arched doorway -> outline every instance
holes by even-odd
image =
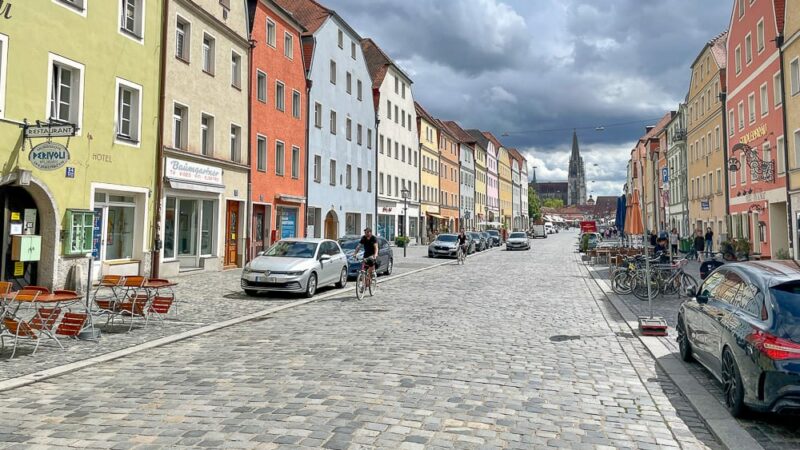
[[[339,222],[337,214],[331,209],[326,216],[324,223],[324,237],[328,239],[338,239],[338,228]]]

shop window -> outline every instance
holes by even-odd
[[[66,232],[65,247],[64,251],[65,255],[84,255],[92,251],[93,245],[93,235],[95,216],[94,211],[76,210],[67,210],[66,222],[67,226]]]

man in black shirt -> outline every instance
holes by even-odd
[[[376,259],[378,251],[378,240],[372,233],[372,229],[368,227],[364,229],[364,234],[354,250],[354,255],[358,255],[359,250],[363,245],[364,251],[362,267],[366,266],[368,273],[365,283],[367,287],[369,286],[372,274],[376,266]]]
[[[465,256],[466,256],[467,252],[467,237],[463,229],[459,232],[458,239],[458,245],[461,249]]]

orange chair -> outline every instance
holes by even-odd
[[[50,290],[47,288],[42,286],[38,286],[30,285],[31,286],[26,286],[22,289],[27,290],[34,290],[39,292],[43,294],[49,294]]]
[[[0,333],[0,348],[4,349],[5,343],[4,338],[14,338],[14,347],[10,359],[15,356],[17,348],[17,344],[21,338],[37,342],[36,343],[33,354],[37,352],[40,341],[38,334],[32,326],[27,322],[14,316],[19,307],[19,303],[13,314],[8,307],[2,312],[2,321],[4,328]],[[41,291],[35,290],[24,289],[17,292],[14,296],[13,301],[20,302],[24,302],[33,304]]]

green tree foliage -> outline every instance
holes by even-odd
[[[528,215],[531,219],[536,220],[541,219],[541,202],[537,192],[533,189],[528,189]]]
[[[565,205],[562,199],[558,199],[552,198],[550,199],[546,199],[542,202],[542,206],[549,208],[561,208]]]

